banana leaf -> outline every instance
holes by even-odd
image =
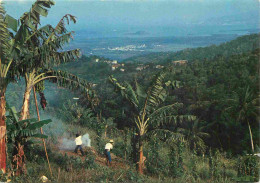
[[[27,129],[31,130],[35,130],[40,128],[45,125],[53,121],[50,119],[45,120],[39,121],[31,124],[30,123]]]
[[[40,138],[47,139],[49,137],[47,135],[41,134],[35,134],[30,137]]]

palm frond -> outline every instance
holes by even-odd
[[[9,45],[8,43],[9,37],[9,33],[7,29],[7,25],[4,19],[5,19],[5,11],[3,7],[1,1],[0,4],[0,55],[3,61],[6,56]]]
[[[91,88],[92,84],[83,79],[80,78],[75,75],[69,73],[65,71],[55,70],[49,70],[45,72],[46,74],[46,76],[56,76],[48,79],[48,80],[53,83],[55,83],[60,87],[64,87],[71,90],[76,91],[80,91],[87,96],[88,101],[94,106],[94,105],[98,105],[98,98],[95,91]]]
[[[180,133],[171,131],[166,129],[156,129],[152,130],[148,132],[147,132],[146,136],[150,137],[154,136],[158,137],[158,138],[166,141],[166,143],[170,143],[168,144],[175,143],[177,141],[184,141],[184,135]]]
[[[9,111],[9,115],[7,117],[7,123],[8,137],[12,139],[17,137],[22,138],[32,137],[43,138],[47,138],[47,136],[45,135],[38,134],[38,130],[45,125],[53,121],[50,119],[39,121],[37,119],[33,118],[19,121],[17,113],[15,107],[9,107],[7,104],[7,110]]]
[[[36,28],[40,23],[40,16],[42,16],[46,17],[48,14],[48,9],[56,3],[52,0],[37,0],[32,6],[29,12],[25,12],[20,18],[21,23],[24,24],[29,27],[33,30],[37,29]]]
[[[112,76],[109,76],[109,80],[113,85],[115,87],[115,91],[119,93],[121,93],[122,97],[130,102],[132,106],[133,105],[136,108],[138,108],[138,104],[139,104],[138,98],[133,88],[129,83],[125,82],[124,84],[120,84],[117,80],[117,79]]]
[[[160,104],[165,100],[167,95],[166,91],[164,87],[164,81],[163,81],[166,74],[164,72],[160,72],[155,78],[151,87],[148,92],[148,101],[147,105],[150,106],[146,109],[154,108],[156,107]]]
[[[63,16],[55,28],[55,33],[60,34],[66,33],[67,31],[65,25],[68,24],[68,26],[71,20],[73,23],[76,23],[76,17],[70,14],[67,14]]]

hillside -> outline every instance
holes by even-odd
[[[250,52],[254,50],[259,47],[259,34],[252,34],[250,35],[242,36],[234,40],[218,45],[219,46],[214,45],[207,47],[203,47],[190,49],[186,49],[178,52],[162,52],[150,54],[142,56],[133,57],[122,62],[115,64],[111,64],[112,60],[102,57],[96,56],[92,56],[88,57],[84,56],[77,61],[60,66],[61,69],[66,70],[79,76],[89,81],[97,84],[104,83],[107,79],[109,75],[113,75],[118,78],[122,80],[128,80],[133,77],[142,76],[152,75],[153,73],[158,71],[168,64],[170,62],[174,60],[190,60],[188,61],[197,60],[213,60],[217,57],[229,57],[233,55],[238,55],[244,53]],[[156,68],[156,63],[163,66],[160,68]],[[112,69],[113,65],[116,66],[115,70]],[[145,69],[138,70],[138,68],[143,68]]]
[[[150,62],[155,62],[153,63],[161,62],[159,63],[165,62],[169,62],[175,60],[200,60],[205,59],[210,60],[220,55],[226,57],[252,51],[253,50],[257,48],[259,48],[259,34],[252,34],[250,35],[242,36],[237,38],[237,39],[218,45],[214,45],[206,47],[202,47],[190,49],[186,49],[181,51],[175,52],[164,52],[154,53],[146,55],[134,57],[124,60],[123,62],[143,63]]]
[[[156,69],[154,63],[146,63],[142,65],[137,63],[116,63],[121,66],[113,71],[111,60],[96,56],[88,57],[83,56],[79,61],[63,65],[62,68],[87,79],[98,85],[94,87],[97,92],[100,102],[95,111],[87,107],[85,96],[46,84],[44,92],[48,103],[46,110],[40,109],[42,119],[51,118],[53,123],[45,127],[44,131],[49,137],[47,142],[50,160],[54,176],[52,177],[48,171],[48,166],[45,162],[45,155],[41,146],[26,146],[25,150],[28,163],[28,175],[15,182],[38,182],[40,176],[45,175],[54,182],[194,182],[195,178],[200,182],[234,182],[234,180],[244,180],[237,169],[236,162],[240,161],[240,166],[244,166],[242,160],[236,157],[250,152],[248,127],[244,120],[237,121],[237,115],[241,106],[247,106],[239,103],[245,96],[249,96],[245,102],[253,100],[258,96],[259,86],[259,48],[251,52],[235,55],[228,58],[220,55],[212,60],[199,60],[183,65],[176,66],[169,70],[166,77],[166,81],[180,81],[181,88],[168,88],[168,95],[163,105],[179,102],[183,104],[183,108],[179,109],[177,114],[191,114],[197,116],[198,121],[180,123],[162,124],[160,128],[167,129],[170,133],[151,135],[145,143],[144,155],[146,159],[144,168],[145,176],[138,175],[135,169],[135,149],[133,136],[135,132],[130,129],[133,125],[133,108],[127,101],[115,92],[112,84],[108,82],[108,75],[113,75],[120,81],[126,81],[132,84],[135,79],[144,89],[148,88],[153,80],[153,75],[163,69]],[[80,157],[73,153],[73,149],[64,151],[59,146],[60,139],[69,138],[73,143],[74,135],[79,132],[83,134],[88,133],[91,140],[91,148],[85,149],[86,156]],[[24,89],[19,87],[24,83],[20,81],[20,85],[9,87],[7,100],[10,105],[17,105]],[[112,167],[107,167],[104,162],[103,149],[109,138],[115,139],[115,147],[112,152]],[[259,131],[257,117],[251,115],[246,118],[249,119],[255,144],[259,144]],[[183,135],[186,143],[169,140],[173,138],[171,133]],[[30,114],[36,116],[32,99]],[[206,51],[211,47],[202,48],[206,57],[210,58]],[[102,122],[95,117],[102,114]],[[138,67],[146,67],[141,71],[135,70]],[[253,111],[254,104],[248,103]],[[125,72],[119,71],[121,67],[125,68]],[[73,97],[79,97],[81,100],[73,100]],[[148,132],[154,130],[152,125]],[[253,176],[246,180],[254,180]],[[176,166],[181,161],[181,167]],[[215,167],[211,167],[213,161]],[[233,110],[223,110],[229,108]],[[18,92],[16,96],[14,91]]]

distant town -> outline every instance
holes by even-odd
[[[125,63],[120,63],[116,60],[106,60],[105,58],[105,60],[98,58],[97,58],[93,60],[95,61],[93,62],[100,63],[106,63],[110,65],[111,66],[111,70],[114,71],[118,69],[122,72],[125,72],[126,71],[125,67]],[[134,69],[137,71],[141,71],[146,69],[151,66],[149,65],[151,64],[138,64],[136,68]],[[172,61],[172,64],[175,65],[186,65],[188,61],[186,60],[175,60],[177,61]],[[165,67],[162,65],[155,65],[154,68],[158,69],[162,69]]]

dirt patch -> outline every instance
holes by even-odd
[[[105,155],[101,154],[100,154],[92,147],[84,147],[83,150],[85,154],[90,154],[90,153],[94,155],[95,157],[95,163],[96,163],[103,166],[107,166],[106,164],[106,160]],[[119,157],[118,157],[112,153],[111,152],[112,165],[110,167],[114,169],[128,169],[129,167],[129,166],[125,160]],[[83,162],[87,155],[82,156],[79,150],[78,153],[74,153],[73,151],[63,150],[59,150],[59,152],[63,155],[67,154],[68,157],[80,157]]]

